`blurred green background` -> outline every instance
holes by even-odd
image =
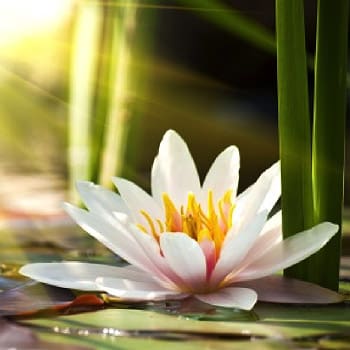
[[[24,211],[43,213],[59,211],[61,200],[69,198],[76,201],[72,183],[77,179],[90,179],[111,187],[110,175],[123,175],[149,190],[149,172],[162,135],[170,127],[182,135],[189,145],[202,177],[216,156],[225,146],[236,144],[241,150],[241,189],[251,184],[260,172],[278,159],[276,64],[274,49],[274,0],[262,1],[163,1],[33,0],[0,1],[0,207],[3,212]],[[307,43],[309,54],[313,55],[315,26],[315,1],[307,1],[306,5]],[[350,175],[348,161],[345,193],[348,204],[349,200]]]

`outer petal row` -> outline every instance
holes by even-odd
[[[65,209],[82,228],[92,236],[118,255],[131,264],[160,278],[167,280],[167,273],[169,269],[164,263],[160,254],[159,247],[154,241],[153,237],[143,234],[130,224],[128,222],[127,216],[119,213],[113,223],[107,222],[98,216],[69,204],[65,204]]]
[[[109,278],[126,278],[137,281],[151,283],[155,283],[153,277],[133,268],[128,267],[118,267],[107,265],[86,263],[71,261],[69,262],[47,263],[39,263],[27,264],[20,269],[20,273],[26,276],[44,283],[64,288],[83,290],[88,290],[92,291],[97,290],[102,290],[98,284],[96,284],[96,279],[102,276]]]
[[[79,181],[76,186],[79,193],[84,203],[89,210],[104,217],[108,221],[110,216],[113,216],[113,213],[120,212],[128,215],[130,214],[128,209],[121,197],[117,194],[91,182],[85,181]]]
[[[255,280],[242,282],[235,284],[235,286],[250,288],[257,291],[259,301],[264,301],[278,303],[293,303],[316,304],[324,304],[337,303],[344,300],[343,296],[333,291],[326,289],[314,284],[290,278],[274,275]]]
[[[64,207],[68,213],[76,222],[81,227],[92,236],[103,244],[112,251],[134,265],[140,267],[143,265],[144,255],[142,251],[136,243],[133,238],[125,228],[116,221],[112,223],[107,221],[95,214],[79,208],[65,202]]]
[[[299,262],[313,254],[324,246],[335,234],[339,230],[339,226],[328,222],[324,222],[310,229],[294,235],[276,244],[258,259],[241,271],[236,277],[236,281],[242,281],[256,279],[264,277],[291,266]]]
[[[19,270],[22,274],[44,283],[71,289],[104,291],[114,296],[131,301],[139,301],[173,299],[184,299],[188,294],[164,288],[158,285],[153,278],[132,266],[122,267],[116,267],[105,265],[75,262],[61,262],[59,263],[36,263],[26,265]],[[213,293],[194,295],[197,299],[210,304],[227,307],[235,307],[250,310],[254,305],[258,296],[258,300],[282,303],[321,303],[325,304],[341,302],[345,298],[337,293],[310,283],[278,276],[270,276],[261,279],[236,283],[234,287],[225,288]]]
[[[158,284],[156,279],[140,270],[138,270],[131,266],[123,267],[116,267],[108,265],[84,263],[78,262],[62,262],[58,263],[40,263],[28,264],[21,268],[20,273],[26,276],[41,282],[63,288],[91,291],[104,291],[114,296],[122,298],[129,301],[139,301],[173,299],[180,299],[188,296],[187,294],[181,293],[175,290],[171,290],[164,288]]]

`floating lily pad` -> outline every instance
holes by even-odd
[[[315,348],[319,347],[335,349],[337,344],[343,348],[349,339],[344,336],[348,331],[350,324],[350,305],[346,303],[320,306],[258,303],[254,310],[259,320],[220,322],[213,317],[211,321],[207,321],[206,314],[213,312],[212,306],[199,305],[188,301],[182,304],[178,301],[164,304],[156,303],[145,305],[129,305],[129,307],[144,308],[148,310],[122,309],[109,309],[91,313],[67,316],[62,316],[52,319],[43,319],[27,320],[21,323],[34,328],[38,334],[49,339],[53,336],[62,341],[71,341],[72,336],[78,345],[93,344],[96,349],[110,349],[116,344],[122,349],[153,348],[181,349],[199,349],[205,345],[205,349],[241,349],[249,345],[249,349],[286,349]],[[228,320],[237,311],[219,308],[216,315],[229,315]]]
[[[0,294],[2,290],[3,291],[15,288],[19,286],[24,282],[22,281],[11,278],[8,278],[0,276]]]
[[[259,318],[254,311],[247,311],[238,309],[221,307],[216,307],[212,305],[204,303],[194,298],[188,298],[188,299],[177,301],[170,301],[154,303],[150,303],[146,305],[146,309],[163,313],[177,316],[189,319],[204,321],[219,321],[234,322],[255,321]]]
[[[47,342],[42,340],[28,328],[17,325],[4,319],[0,318],[0,348],[3,349],[39,350],[78,350],[90,350],[93,348],[89,347],[73,346],[72,344],[65,346],[60,342],[56,344],[51,342]]]
[[[135,349],[152,347],[152,349],[196,349],[205,346],[206,349],[216,349],[218,344],[224,350],[234,340],[239,342],[242,349],[242,339],[245,339],[245,344],[252,339],[268,336],[278,336],[275,332],[268,327],[254,323],[212,322],[191,320],[148,311],[120,309],[110,309],[92,313],[58,317],[54,319],[41,319],[24,321],[23,324],[32,326],[42,335],[48,336],[57,334],[61,337],[67,336],[79,338],[79,344],[94,344],[97,349],[110,349],[111,344],[118,344],[118,348],[125,349]],[[125,333],[119,331],[126,331]]]

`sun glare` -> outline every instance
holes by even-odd
[[[56,26],[68,12],[72,4],[73,0],[0,0],[0,45],[10,44],[29,35],[33,35],[42,31],[47,30]]]

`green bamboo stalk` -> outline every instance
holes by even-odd
[[[280,153],[282,180],[282,218],[283,234],[285,238],[309,228],[313,222],[313,209],[311,175],[311,146],[310,123],[308,100],[307,71],[307,64],[305,44],[303,0],[276,0],[277,62],[278,92],[279,128]],[[307,280],[310,278],[307,267],[307,260],[286,270],[285,275]]]
[[[80,2],[77,10],[77,14],[75,36],[73,43],[71,75],[70,76],[70,94],[68,144],[69,191],[69,196],[72,201],[77,201],[78,197],[75,190],[75,182],[79,179],[91,179],[91,167],[90,163],[91,159],[90,147],[91,143],[91,119],[94,94],[94,89],[96,70],[96,56],[100,34],[102,15],[99,4],[93,1],[88,0]]]
[[[91,133],[91,137],[92,141],[91,146],[91,180],[95,182],[99,182],[99,177],[102,160],[102,152],[106,128],[105,126],[110,103],[111,77],[111,70],[115,64],[116,58],[111,54],[115,33],[115,24],[118,14],[118,9],[101,2],[100,5],[102,14],[101,29],[98,51],[98,58],[96,70],[96,79],[94,89],[93,111]]]
[[[121,174],[123,170],[127,140],[129,117],[130,119],[130,104],[128,92],[131,76],[130,64],[131,58],[131,46],[136,24],[136,14],[137,8],[135,0],[131,0],[126,3],[125,7],[119,9],[119,16],[114,16],[113,34],[111,56],[114,59],[111,62],[110,73],[112,77],[107,117],[105,125],[105,134],[100,173],[99,182],[105,186],[110,187],[112,176]]]
[[[346,111],[346,84],[349,4],[348,0],[335,1],[331,0],[318,0],[318,7],[316,55],[315,66],[314,116],[313,139],[313,182],[315,222],[330,221],[338,224],[340,229],[336,236],[319,252],[311,258],[313,270],[312,281],[331,289],[338,290],[339,276],[339,267],[341,248],[341,232],[344,186],[345,115]]]

